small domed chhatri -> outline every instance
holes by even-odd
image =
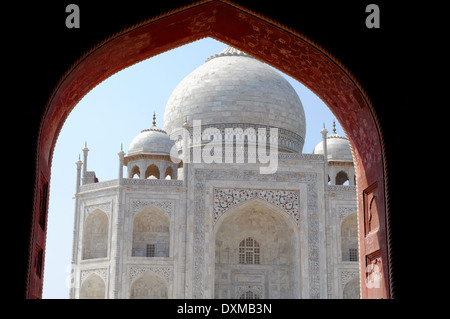
[[[353,186],[355,185],[355,171],[353,163],[353,158],[350,144],[347,138],[336,133],[335,122],[333,120],[333,134],[326,136],[328,132],[324,127],[322,131],[322,141],[317,144],[313,151],[313,154],[324,155],[325,159],[328,163],[328,182],[332,185],[343,185],[347,184]]]
[[[347,138],[340,135],[336,133],[335,122],[333,122],[333,133],[327,137],[327,157],[328,161],[334,161],[353,162],[353,158],[349,142]],[[313,150],[313,154],[324,154],[323,141],[320,141]]]
[[[161,129],[156,126],[156,117],[154,113],[152,127],[142,130],[140,134],[135,137],[130,144],[128,151],[128,155],[144,154],[163,155],[169,155],[174,143],[170,138],[165,131]]]
[[[124,163],[128,168],[128,177],[131,178],[136,176],[141,179],[156,178],[156,179],[177,178],[177,173],[178,165],[172,161],[170,154],[172,147],[176,144],[170,138],[165,131],[156,126],[156,116],[154,112],[152,125],[151,127],[143,130],[134,138],[130,144],[127,155],[124,159]]]
[[[201,120],[201,126],[212,126],[221,130],[231,127],[249,128],[269,127],[278,128],[279,138],[279,151],[302,153],[306,131],[306,126],[304,110],[299,97],[294,89],[287,80],[276,71],[262,62],[232,47],[228,47],[220,53],[208,58],[205,63],[185,77],[178,85],[170,96],[166,105],[164,119],[164,129],[170,134],[182,127],[185,120],[192,126],[194,120]]]

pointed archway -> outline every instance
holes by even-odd
[[[231,208],[221,215],[214,227],[214,271],[214,298],[219,299],[261,299],[294,299],[302,297],[301,286],[302,274],[301,248],[299,230],[294,218],[274,205],[260,198],[253,198]]]
[[[90,275],[82,282],[79,294],[79,298],[82,299],[104,299],[106,294],[105,282],[104,281],[100,276],[94,273]]]
[[[382,279],[381,285],[361,285],[361,297],[366,298],[390,298],[390,276],[387,215],[387,202],[384,145],[377,117],[362,89],[348,71],[328,53],[296,32],[238,6],[218,1],[207,1],[176,10],[143,22],[108,38],[78,60],[59,82],[50,99],[40,126],[36,162],[33,221],[28,256],[27,297],[41,297],[43,277],[38,274],[42,271],[43,258],[38,257],[45,245],[45,228],[40,225],[39,220],[45,220],[53,150],[59,133],[68,115],[82,97],[98,84],[113,74],[133,64],[171,49],[204,37],[211,37],[231,45],[273,66],[304,84],[326,103],[342,125],[352,145],[354,154],[358,192],[359,239],[360,243],[361,278],[367,278],[366,269],[376,266]],[[359,128],[364,124],[364,131]]]

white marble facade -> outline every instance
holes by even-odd
[[[354,172],[348,140],[334,133],[323,138],[312,154],[301,154],[305,132],[303,108],[297,95],[289,101],[289,114],[274,113],[274,120],[267,122],[263,112],[271,113],[275,103],[280,103],[277,107],[282,111],[284,104],[271,92],[270,98],[264,95],[239,102],[245,110],[245,102],[262,110],[252,121],[244,114],[236,115],[232,123],[266,127],[273,125],[281,130],[293,142],[279,147],[276,173],[260,174],[261,163],[219,163],[193,162],[173,163],[170,152],[174,144],[155,124],[141,133],[132,144],[132,152],[119,152],[119,174],[116,180],[98,182],[81,161],[77,162],[77,191],[75,199],[75,226],[73,248],[73,279],[70,298],[269,298],[359,298],[358,247],[356,221],[356,188],[354,184]],[[202,114],[185,105],[190,101],[185,95],[199,89],[189,76],[182,83],[183,87],[175,90],[176,95],[169,100],[164,127],[173,131],[175,123],[189,129],[194,112],[201,119]],[[193,75],[209,74],[208,63],[220,64],[218,68],[233,68],[232,78],[240,77],[233,72],[248,65],[249,57],[233,48],[228,49],[210,59]],[[253,74],[268,74],[266,80],[272,87],[276,81],[283,90],[292,90],[281,80],[267,71],[264,64],[251,57]],[[227,112],[233,112],[225,101],[229,96],[222,98],[207,85],[197,97],[210,102],[221,101]],[[205,113],[208,126],[227,126],[227,119],[217,119],[220,109]],[[184,112],[191,112],[191,119],[175,107],[177,103],[182,103]],[[289,115],[297,108],[301,111],[298,118]],[[260,77],[258,86],[264,85],[264,78]],[[231,94],[229,86],[222,94]],[[84,160],[86,164],[88,150],[86,146]],[[123,166],[127,166],[128,172],[123,174]],[[186,90],[185,83],[194,89]],[[241,86],[238,93],[246,92]],[[244,77],[251,77],[247,70]],[[226,79],[226,73],[220,73]]]

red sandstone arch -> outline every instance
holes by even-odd
[[[42,297],[42,252],[45,247],[45,231],[39,223],[47,214],[48,187],[53,150],[59,133],[68,115],[82,97],[98,84],[113,74],[133,64],[171,49],[205,37],[211,37],[231,45],[268,63],[306,85],[326,103],[342,125],[353,147],[356,166],[360,244],[361,276],[361,298],[387,298],[391,297],[387,236],[387,206],[385,163],[382,137],[376,117],[363,91],[345,68],[322,50],[299,34],[242,8],[219,1],[208,1],[201,4],[174,11],[132,27],[106,40],[81,58],[63,77],[51,97],[41,124],[37,153],[33,224],[31,236],[27,285],[27,298]],[[363,283],[366,276],[366,265],[374,264],[381,271],[382,279],[380,287],[369,288]]]

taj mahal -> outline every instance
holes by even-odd
[[[302,153],[306,131],[305,113],[299,96],[287,80],[263,62],[232,47],[211,57],[181,81],[168,99],[162,126],[157,124],[157,117],[132,140],[126,153],[120,149],[117,159],[117,179],[99,182],[94,171],[88,169],[88,147],[83,148],[83,158],[76,162],[77,173],[72,261],[75,266],[70,298],[144,299],[190,298],[271,299],[311,298],[332,299],[354,299],[360,297],[356,187],[352,151],[347,137],[317,127],[317,144],[312,153]]]

